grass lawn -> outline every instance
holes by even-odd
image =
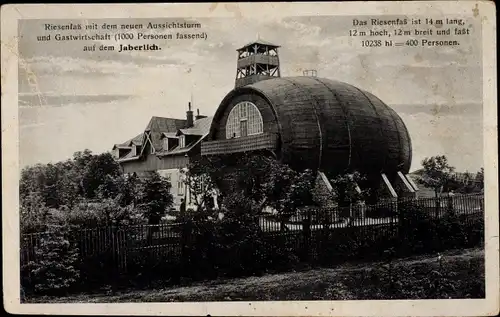
[[[265,276],[220,280],[198,283],[189,286],[151,289],[145,290],[130,290],[113,294],[85,294],[54,298],[48,297],[26,298],[26,303],[77,303],[158,302],[185,301],[231,301],[290,300],[331,300],[386,299],[467,298],[484,298],[484,251],[478,248],[472,249],[447,251],[439,255],[412,257],[394,260],[391,265],[382,262],[357,264],[346,264],[331,268],[317,268],[306,271],[264,275]]]

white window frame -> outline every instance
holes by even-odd
[[[179,178],[177,184],[177,192],[178,196],[185,196],[185,184],[182,178]]]
[[[237,138],[241,137],[241,127],[240,125],[242,121],[247,121],[247,136],[261,134],[263,133],[263,119],[261,114],[259,110],[256,105],[249,101],[242,101],[235,105],[231,110],[228,116],[226,124],[226,139]]]
[[[179,148],[184,148],[186,146],[186,142],[185,135],[181,135],[180,137],[179,135]]]
[[[168,151],[169,150],[168,143],[168,137],[165,137],[163,141],[163,149],[164,151]]]

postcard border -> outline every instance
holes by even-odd
[[[464,1],[458,2],[444,1],[392,2],[294,3],[249,3],[145,4],[103,5],[4,5],[1,9],[1,34],[2,108],[2,188],[4,303],[6,311],[13,313],[34,314],[42,313],[74,315],[78,314],[99,315],[105,314],[122,315],[216,315],[233,316],[244,315],[267,316],[275,315],[286,316],[318,316],[322,315],[343,316],[425,316],[457,316],[496,315],[499,309],[499,293],[498,190],[496,70],[496,25],[494,1]],[[18,98],[17,94],[18,86],[17,23],[18,19],[49,18],[80,18],[87,16],[93,19],[119,17],[154,17],[163,16],[232,17],[251,16],[257,19],[264,19],[276,16],[319,15],[390,14],[401,14],[402,10],[416,14],[429,14],[429,11],[468,14],[475,9],[482,18],[484,149],[485,180],[485,209],[490,211],[485,216],[486,299],[448,300],[347,301],[239,302],[159,303],[123,304],[19,304],[20,289],[19,254],[19,234],[18,211],[19,207]],[[108,10],[101,10],[104,5]]]

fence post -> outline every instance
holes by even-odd
[[[441,200],[441,197],[436,197],[435,202],[435,218],[438,219],[440,218]]]
[[[309,259],[310,249],[311,229],[311,211],[308,207],[307,209],[306,216],[307,217],[303,219],[303,238],[304,243],[303,256],[302,256],[304,261],[308,261]]]
[[[190,263],[190,254],[192,230],[192,222],[189,220],[181,224],[181,267],[186,271],[182,272],[188,272],[191,270],[189,269]]]
[[[318,253],[320,260],[324,260],[328,250],[328,243],[331,227],[330,229],[331,224],[335,221],[332,221],[333,214],[329,208],[322,208],[320,212],[317,211],[316,212],[317,214],[320,213],[322,221],[321,226],[321,245],[318,251]]]

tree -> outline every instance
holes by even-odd
[[[47,221],[51,221],[49,216],[57,212],[57,217],[71,223],[75,223],[86,226],[109,223],[128,222],[128,218],[137,216],[133,206],[138,205],[142,192],[142,183],[136,176],[126,177],[109,153],[94,155],[88,150],[73,154],[73,159],[55,163],[41,164],[26,167],[21,171],[20,184],[21,226],[23,231],[43,230],[46,225]]]
[[[59,182],[57,187],[59,199],[59,204],[70,207],[70,208],[80,199],[81,195],[80,196],[81,191],[79,183],[80,174],[81,175],[75,167],[75,163],[71,160],[67,160],[55,164],[60,174]]]
[[[173,197],[171,193],[171,184],[167,179],[154,172],[144,183],[144,189],[139,206],[143,211],[145,216],[148,220],[148,224],[159,224],[161,217],[165,214],[166,210],[172,206],[173,202]]]
[[[213,195],[218,192],[215,179],[217,178],[217,172],[220,171],[218,165],[219,161],[215,159],[209,159],[205,157],[202,157],[198,159],[191,161],[187,168],[181,171],[184,177],[184,181],[190,193],[192,203],[196,206],[196,211],[207,211],[213,207],[209,202],[213,200]]]
[[[269,174],[263,180],[264,197],[265,205],[278,211],[278,215],[281,223],[281,228],[285,229],[285,224],[291,216],[295,214],[299,208],[310,205],[313,201],[312,192],[314,185],[314,174],[311,170],[297,171],[291,169],[288,165],[282,164],[272,159],[268,165]]]
[[[83,159],[78,157],[77,161],[82,160],[87,164],[83,166],[82,181],[83,192],[86,198],[95,198],[100,185],[105,184],[108,179],[108,176],[115,177],[121,174],[121,170],[119,164],[114,159],[110,153],[102,153],[104,154],[95,155],[89,158],[86,155]]]
[[[24,271],[30,271],[30,275],[29,288],[33,287],[35,292],[46,293],[54,293],[64,291],[78,282],[80,273],[77,267],[79,260],[79,255],[78,248],[74,244],[70,242],[70,231],[67,223],[52,223],[48,225],[48,232],[43,235],[39,245],[35,246],[36,260],[29,263],[21,268]]]
[[[73,154],[73,159],[75,174],[74,181],[77,183],[79,196],[84,197],[85,195],[84,187],[83,182],[83,174],[86,167],[90,162],[94,156],[90,150],[86,149],[83,151],[78,151]]]
[[[284,214],[292,213],[299,207],[308,204],[312,201],[311,191],[314,185],[314,179],[312,170],[297,171],[271,157],[250,155],[240,158],[239,166],[233,174],[233,179],[236,179],[237,188],[262,208],[267,207],[271,207]]]
[[[141,199],[144,187],[143,181],[135,174],[124,176],[124,181],[121,187],[121,195],[120,206],[124,206],[132,204],[134,206],[138,205],[140,199]]]
[[[449,181],[454,170],[454,167],[450,166],[447,159],[445,155],[435,156],[429,158],[425,158],[422,162],[423,170],[421,174],[416,181],[424,186],[434,189],[435,197],[437,198],[442,189]]]
[[[236,198],[226,197],[224,201],[242,201],[243,197],[248,200],[245,204],[249,210],[244,211],[240,208],[236,208],[242,212],[251,213],[255,216],[261,213],[266,206],[272,208],[277,211],[277,216],[281,223],[281,227],[285,230],[285,222],[301,207],[310,205],[312,201],[312,189],[314,186],[314,174],[311,170],[297,171],[271,157],[254,155],[244,155],[238,160],[237,167],[229,170],[225,177],[232,181],[233,186],[227,194]]]
[[[36,194],[38,199],[45,204],[44,187],[45,179],[44,166],[38,163],[37,165],[25,167],[21,171],[19,188],[20,200],[21,207],[31,204],[32,200],[31,195]]]
[[[21,204],[20,205],[20,230],[22,234],[28,233],[41,232],[45,231],[47,223],[46,220],[49,213],[49,208],[46,207],[44,200],[39,191],[33,191],[24,196]]]
[[[359,184],[363,182],[366,178],[358,172],[356,171],[350,173],[342,174],[338,175],[330,180],[335,197],[337,197],[337,202],[339,206],[348,206],[353,203],[364,200],[368,196],[368,191],[360,188]]]
[[[361,189],[358,184],[359,184],[366,180],[365,176],[361,175],[359,172],[355,171],[354,172],[342,174],[338,175],[330,180],[331,185],[339,207],[349,207],[349,216],[352,216],[352,205],[356,203],[364,201],[368,197],[369,193],[369,189]]]
[[[68,160],[55,163],[41,164],[26,167],[21,171],[20,184],[20,201],[22,205],[27,197],[32,193],[37,192],[40,196],[45,204],[49,208],[58,208],[65,205],[71,208],[75,203],[83,197],[88,198],[95,198],[99,187],[104,184],[111,185],[109,177],[114,178],[122,174],[119,166],[109,153],[96,155],[92,155],[89,150],[74,153],[73,160]]]
[[[75,181],[74,163],[70,160],[51,164],[51,163],[44,165],[40,164],[23,168],[21,172],[20,187],[20,195],[21,205],[23,204],[26,197],[32,193],[36,192],[40,194],[46,206],[52,208],[57,208],[62,205],[67,205],[71,206],[78,198],[78,185]]]
[[[166,210],[172,206],[173,202],[173,196],[171,193],[171,183],[165,178],[161,176],[155,171],[144,183],[144,187],[139,207],[143,212],[144,217],[148,220],[148,225],[157,225],[160,223],[161,217],[165,214]],[[158,227],[148,227],[147,237],[148,241],[151,241],[153,233],[157,231]]]
[[[75,163],[78,169],[82,171],[89,164],[93,157],[92,151],[86,149],[83,151],[78,151],[73,154],[73,160]]]
[[[483,190],[484,188],[484,168],[481,167],[479,171],[477,172],[475,181],[476,181],[477,186],[479,190]]]

